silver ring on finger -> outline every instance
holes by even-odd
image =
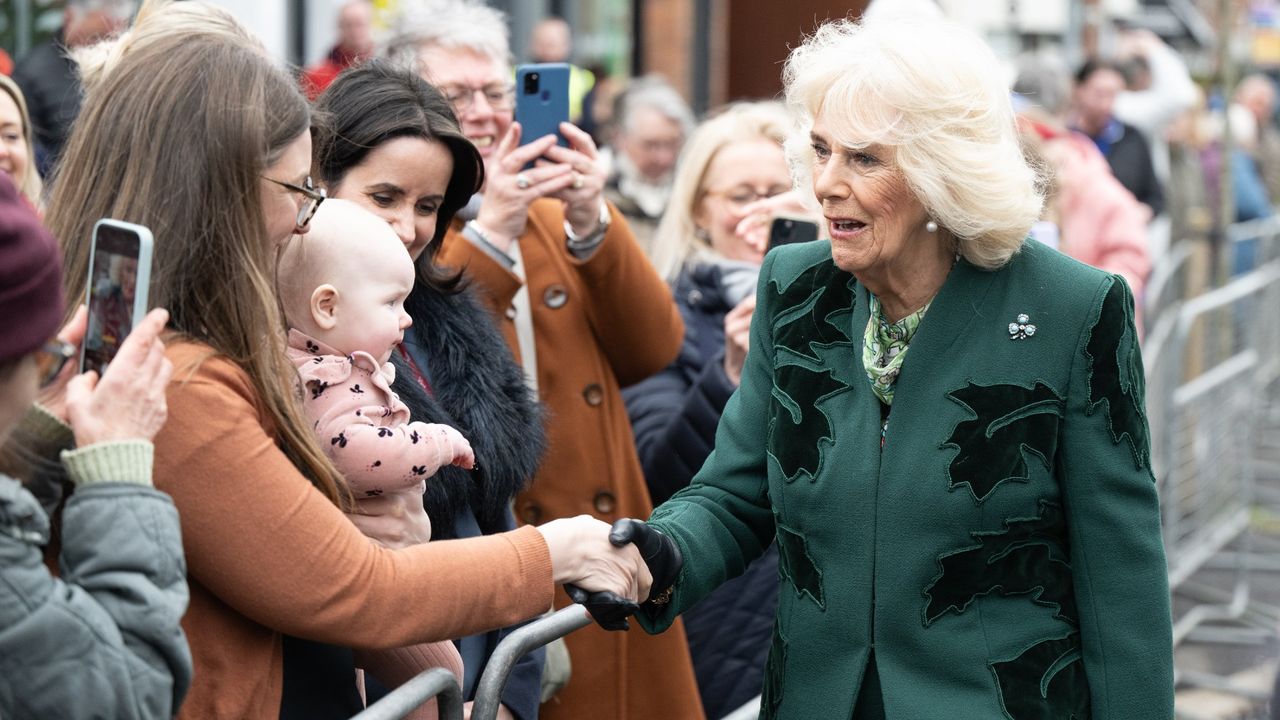
[[[516,176],[516,185],[519,189],[523,190],[527,189],[531,186],[531,182],[527,176],[523,173],[518,173]]]
[[[583,176],[579,173],[575,172],[573,181],[572,185],[573,189],[577,190],[582,188],[584,184]]]

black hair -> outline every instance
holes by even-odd
[[[435,233],[417,264],[419,279],[440,291],[451,292],[458,289],[461,273],[447,273],[435,265],[434,259],[455,215],[484,184],[483,161],[477,149],[462,132],[450,105],[440,91],[413,72],[383,60],[375,59],[344,71],[317,99],[312,128],[316,174],[326,186],[335,186],[374,149],[383,143],[399,137],[415,137],[443,144],[452,156],[453,170],[440,208]]]
[[[1080,67],[1075,74],[1074,78],[1077,85],[1085,83],[1094,74],[1100,71],[1109,70],[1117,73],[1123,78],[1128,79],[1123,69],[1113,62],[1102,58],[1093,57],[1086,60]]]

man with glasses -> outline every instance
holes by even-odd
[[[42,176],[47,177],[63,147],[73,122],[78,114],[82,92],[77,69],[69,54],[71,50],[92,44],[125,30],[138,4],[133,0],[66,0],[62,26],[49,40],[35,47],[18,62],[13,74],[27,101],[36,146],[37,164]]]

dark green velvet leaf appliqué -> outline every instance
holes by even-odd
[[[1051,467],[1057,447],[1059,422],[1064,410],[1063,398],[1045,384],[1037,382],[1032,389],[1010,384],[983,386],[967,383],[966,387],[946,394],[974,414],[975,418],[958,422],[949,439],[942,447],[953,447],[960,450],[948,467],[949,486],[952,490],[966,484],[976,502],[981,503],[1002,483],[1008,480],[1025,482],[1031,477],[1022,451],[1028,450],[1039,456],[1047,468]]]
[[[1082,659],[1078,632],[1072,632],[1064,638],[1045,640],[1031,646],[1013,659],[989,663],[998,684],[1005,715],[1012,720],[1083,720],[1090,717],[1090,694]]]
[[[1142,404],[1145,383],[1132,320],[1132,300],[1124,283],[1116,279],[1104,299],[1098,320],[1092,329],[1084,353],[1090,365],[1088,414],[1092,415],[1104,401],[1108,426],[1113,442],[1117,445],[1127,439],[1137,470],[1150,466],[1148,428]]]
[[[831,370],[815,371],[800,365],[785,365],[775,369],[775,395],[781,393],[786,398],[775,398],[776,407],[769,438],[769,451],[777,460],[787,481],[791,482],[806,474],[811,482],[817,478],[825,449],[834,445],[831,419],[818,406],[819,402],[830,396],[848,389],[847,385],[834,379]]]
[[[821,361],[815,347],[852,342],[847,322],[841,324],[840,319],[847,320],[853,306],[852,277],[838,269],[829,259],[807,269],[783,290],[776,279],[769,284],[774,296],[774,307],[781,309],[773,330],[775,346],[785,347],[814,361]]]
[[[767,660],[765,677],[761,700],[761,718],[769,719],[775,717],[783,696],[785,669],[788,647],[788,643],[776,621]]]
[[[779,563],[780,573],[790,581],[798,596],[808,595],[820,608],[825,609],[822,580],[823,574],[808,554],[806,537],[779,523],[776,527],[776,539],[779,549]]]
[[[769,284],[774,306],[780,309],[772,329],[776,357],[791,355],[796,362],[775,366],[772,417],[767,450],[778,462],[788,483],[806,474],[811,482],[817,479],[824,451],[834,444],[832,421],[819,407],[819,402],[850,387],[837,379],[831,371],[805,366],[804,361],[823,364],[822,351],[841,345],[853,347],[848,327],[854,300],[851,277],[827,260],[808,268],[784,288],[776,279]]]
[[[993,593],[1003,596],[1028,595],[1033,603],[1055,608],[1055,617],[1077,624],[1077,612],[1074,598],[1065,517],[1061,507],[1053,502],[1041,500],[1039,517],[1007,520],[1003,531],[974,532],[970,535],[979,543],[941,556],[938,561],[940,572],[925,590],[924,625],[928,627],[948,612],[963,613],[976,598]]]

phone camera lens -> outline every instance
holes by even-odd
[[[539,93],[540,87],[540,74],[535,72],[524,76],[523,90],[526,95],[535,95]]]

